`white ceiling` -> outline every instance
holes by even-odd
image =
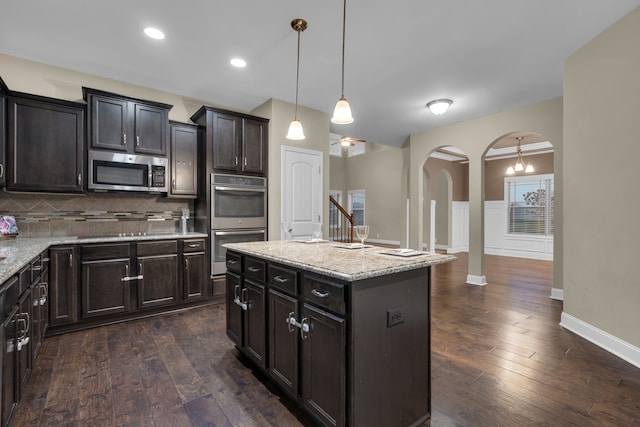
[[[301,36],[300,105],[331,113],[340,93],[342,1],[280,0],[190,0],[118,0],[98,1],[76,0],[3,0],[0,9],[0,53],[11,55],[207,101],[248,112],[271,97],[294,103],[295,91],[296,33],[289,27],[292,18],[305,18],[310,25]],[[345,95],[350,102],[355,120],[352,125],[331,125],[331,132],[393,146],[402,146],[409,134],[562,95],[563,60],[638,5],[640,0],[404,0],[397,2],[377,0],[347,0]],[[433,116],[424,105],[435,98],[450,98],[455,102],[444,116]],[[167,34],[165,41],[154,41],[141,34],[144,26],[159,26]],[[228,65],[233,56],[245,57],[249,66],[239,70]]]

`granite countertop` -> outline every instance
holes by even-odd
[[[451,255],[435,254],[424,252],[420,255],[406,257],[390,255],[382,253],[393,249],[373,246],[365,248],[358,248],[350,249],[338,247],[338,243],[325,241],[321,243],[301,241],[262,241],[258,242],[232,243],[222,245],[227,249],[234,250],[243,254],[251,255],[293,267],[329,276],[351,282],[435,265],[454,261],[458,258]]]
[[[190,232],[185,234],[179,233],[169,233],[142,235],[133,235],[90,237],[67,236],[34,238],[28,238],[18,237],[11,239],[0,240],[0,284],[15,274],[24,266],[50,246],[57,245],[118,242],[134,241],[157,240],[181,238],[207,238],[207,233]]]

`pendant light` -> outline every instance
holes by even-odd
[[[343,17],[342,51],[342,69],[341,92],[341,96],[338,101],[334,110],[333,116],[330,121],[337,124],[349,124],[354,121],[349,104],[344,95],[344,79],[345,45],[346,16],[346,0],[344,0]]]
[[[507,169],[506,174],[509,175],[513,175],[517,172],[534,173],[534,167],[530,163],[525,166],[525,164],[522,158],[521,142],[524,137],[520,136],[516,138],[518,140],[517,149],[517,160],[514,166],[510,165]]]
[[[294,119],[290,124],[286,138],[292,140],[303,140],[305,137],[301,122],[297,119],[298,98],[299,76],[300,52],[300,33],[307,29],[307,21],[299,18],[291,21],[291,28],[298,33],[297,51],[296,82],[295,108]]]

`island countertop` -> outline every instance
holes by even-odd
[[[454,261],[458,258],[451,255],[437,254],[426,252],[412,256],[402,256],[383,254],[393,249],[375,246],[350,249],[342,247],[336,242],[314,242],[290,240],[288,241],[268,241],[233,243],[223,244],[225,248],[247,255],[251,255],[289,266],[351,282],[430,266]]]

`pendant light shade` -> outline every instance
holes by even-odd
[[[331,122],[337,124],[351,124],[354,120],[352,115],[350,106],[344,95],[344,74],[345,52],[346,15],[346,0],[344,0],[343,15],[343,23],[342,46],[342,61],[341,84],[341,96],[337,102]]]
[[[302,125],[300,121],[295,119],[290,123],[290,124],[286,138],[292,140],[301,140],[305,139],[305,137]]]
[[[292,140],[301,140],[305,139],[302,124],[297,117],[298,99],[299,77],[300,51],[300,33],[304,31],[308,27],[307,21],[299,18],[291,21],[291,28],[298,33],[297,50],[296,73],[296,85],[295,106],[294,119],[290,124],[286,138]]]

